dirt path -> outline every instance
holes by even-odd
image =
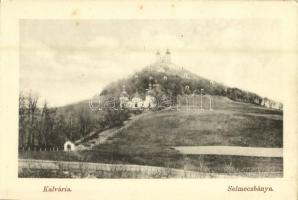
[[[152,112],[146,112],[144,113],[132,116],[129,120],[125,121],[123,126],[119,127],[117,127],[105,130],[99,133],[97,137],[85,142],[78,145],[77,145],[76,149],[80,151],[81,150],[88,150],[92,149],[93,146],[95,146],[106,143],[108,139],[114,136],[121,131],[126,129],[128,128],[136,121],[140,118],[151,113]]]
[[[271,148],[253,147],[249,147],[229,146],[179,146],[174,148],[183,154],[194,155],[226,155],[245,156],[266,157],[283,157],[283,148]]]

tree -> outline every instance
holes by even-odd
[[[19,147],[23,147],[28,146],[32,147],[36,145],[38,145],[39,141],[39,122],[38,117],[40,113],[37,105],[38,103],[38,95],[34,94],[30,91],[29,93],[20,92],[19,97]]]
[[[40,122],[39,143],[40,145],[47,146],[49,145],[49,139],[53,133],[54,131],[55,117],[56,111],[55,109],[49,109],[47,105],[47,104],[46,100],[42,109]]]
[[[26,98],[23,92],[20,92],[19,99],[19,147],[24,147],[26,144],[26,140],[25,142],[26,136],[26,127],[27,129],[26,122],[26,110],[27,112]]]
[[[83,136],[87,135],[92,128],[91,127],[91,120],[90,111],[86,108],[82,108],[79,113],[78,122],[79,126],[79,130],[82,137]]]
[[[62,146],[65,141],[67,137],[66,138],[66,134],[68,131],[67,126],[64,115],[58,115],[60,116],[56,116],[53,125],[53,130],[49,136],[49,140],[50,146]]]

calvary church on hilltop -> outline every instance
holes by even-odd
[[[209,104],[211,109],[211,95],[221,95],[226,96],[233,100],[251,103],[270,108],[282,110],[282,103],[276,102],[265,97],[261,97],[255,94],[235,88],[229,88],[210,80],[203,79],[185,69],[181,66],[175,65],[171,60],[171,53],[168,48],[163,55],[159,50],[155,53],[156,58],[155,62],[145,68],[150,72],[145,77],[146,87],[146,91],[139,91],[139,88],[134,88],[135,93],[131,94],[127,94],[125,82],[122,86],[122,91],[119,96],[120,109],[138,110],[155,108],[161,105],[157,104],[166,102],[166,105],[172,104],[172,96],[165,93],[158,97],[158,102],[157,99],[157,91],[165,90],[164,85],[175,77],[179,80],[172,84],[180,83],[177,87],[179,91],[177,98],[181,95],[191,99],[186,101],[188,105],[194,95],[200,95],[200,99],[205,99],[201,95],[209,96]],[[139,79],[138,74],[136,74],[134,79]],[[200,100],[201,108],[202,106],[202,100]],[[158,77],[153,77],[153,74]],[[132,93],[132,90],[127,89]]]
[[[155,96],[154,98],[154,93],[153,89],[159,87],[159,85],[156,80],[152,84],[153,77],[149,75],[149,82],[148,89],[146,89],[145,95],[142,95],[137,91],[132,95],[130,100],[130,95],[127,93],[125,85],[122,86],[123,88],[119,98],[120,106],[121,110],[125,108],[134,110],[137,109],[147,109],[154,108],[157,106],[157,102]],[[156,53],[156,60],[153,66],[157,66],[157,72],[165,72],[165,67],[168,67],[171,63],[171,54],[169,50],[168,48],[163,56],[158,50]],[[167,80],[167,76],[163,76],[163,80]]]
[[[120,103],[120,107],[121,109],[125,108],[132,109],[148,109],[156,107],[157,103],[156,104],[156,99],[153,94],[151,83],[150,83],[146,93],[145,98],[140,94],[139,94],[137,90],[136,93],[131,97],[133,98],[129,99],[129,96],[125,89],[125,85],[123,85],[123,90],[119,98]]]

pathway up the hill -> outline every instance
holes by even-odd
[[[140,118],[151,113],[152,112],[146,112],[138,115],[134,115],[128,120],[123,123],[123,126],[119,127],[111,128],[103,131],[99,133],[97,137],[93,139],[89,140],[85,142],[79,143],[79,144],[76,149],[80,151],[81,150],[88,150],[92,149],[93,146],[95,146],[106,143],[108,139],[114,136],[121,131],[128,128],[136,121]]]

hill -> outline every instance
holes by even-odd
[[[204,94],[215,95],[228,97],[229,99],[240,102],[244,102],[262,106],[269,108],[273,108],[282,110],[283,104],[265,97],[261,97],[255,93],[235,88],[228,87],[222,84],[212,80],[209,80],[191,72],[188,70],[169,61],[157,61],[128,77],[108,84],[102,91],[100,95],[105,98],[116,97],[116,103],[119,104],[118,98],[123,90],[123,85],[130,98],[137,92],[144,97],[149,88],[151,83],[156,94],[156,98],[163,95],[170,96],[175,100],[178,95],[201,94],[201,88]]]
[[[256,105],[233,101],[225,97],[219,96],[214,96],[214,110],[181,111],[166,109],[159,111],[150,111],[137,115],[138,117],[129,120],[130,124],[126,123],[120,127],[118,131],[111,130],[112,135],[108,136],[109,132],[103,131],[95,134],[91,138],[80,143],[88,148],[82,151],[65,153],[61,155],[54,152],[40,153],[38,152],[32,155],[22,155],[23,158],[34,158],[39,159],[68,160],[94,162],[135,164],[168,167],[204,172],[229,173],[243,172],[244,173],[262,173],[275,172],[282,173],[282,158],[275,158],[216,155],[184,155],[173,148],[177,146],[229,146],[264,147],[283,147],[283,116],[282,111],[264,108]],[[106,140],[96,143],[102,138],[101,135],[105,135]]]
[[[185,166],[185,159],[188,160],[188,167],[195,171],[200,170],[200,163],[203,162],[210,171],[217,172],[223,172],[226,164],[230,164],[235,170],[248,172],[257,171],[282,171],[282,158],[276,158],[248,157],[204,155],[182,155],[173,148],[176,146],[236,146],[259,147],[283,147],[283,115],[281,111],[263,108],[259,106],[252,105],[232,101],[225,97],[217,96],[214,99],[215,110],[211,111],[206,110],[202,111],[188,111],[166,110],[147,113],[134,120],[131,125],[121,130],[116,134],[112,135],[106,142],[92,147],[91,150],[95,152],[99,160],[105,160],[105,162],[124,162],[137,164],[161,166],[169,166],[183,169]]]
[[[217,82],[206,79],[172,63],[169,59],[158,61],[150,65],[128,77],[111,83],[104,88],[99,96],[99,100],[107,99],[112,104],[107,107],[97,107],[93,110],[89,100],[84,101],[62,107],[49,109],[45,105],[43,109],[39,110],[35,120],[28,127],[25,115],[19,134],[23,136],[22,129],[26,136],[23,143],[25,147],[33,148],[46,149],[57,147],[62,151],[65,140],[72,140],[79,147],[77,152],[28,152],[20,153],[20,158],[28,158],[60,160],[150,165],[183,169],[187,168],[194,171],[209,172],[278,172],[282,172],[282,158],[249,157],[220,155],[184,155],[174,147],[185,146],[227,146],[283,148],[283,117],[282,104],[256,94],[236,88],[231,88]],[[165,106],[149,107],[145,108],[141,106],[136,109],[121,107],[120,100],[121,95],[130,100],[134,98],[144,102],[144,98],[151,95],[159,101],[164,97],[171,97],[171,103]],[[182,96],[190,99],[198,97],[198,106],[181,105],[178,110],[178,98]],[[35,126],[40,128],[32,135],[30,130]],[[24,113],[30,108],[24,104]],[[26,138],[31,138],[28,143]],[[106,101],[100,101],[105,105]]]
[[[117,81],[112,82],[105,87],[101,92],[100,97],[96,97],[93,102],[97,103],[98,98],[101,100],[114,99],[114,103],[112,108],[104,109],[100,110],[96,109],[92,110],[90,107],[90,99],[63,107],[57,108],[57,113],[73,123],[75,128],[68,131],[72,133],[65,137],[74,141],[76,140],[85,141],[94,134],[106,129],[117,126],[121,126],[123,122],[129,119],[131,115],[142,112],[142,110],[121,110],[119,97],[123,94],[124,90],[128,97],[128,99],[132,99],[137,94],[140,98],[144,99],[151,86],[152,88],[152,94],[158,101],[164,97],[171,97],[171,101],[172,106],[177,105],[177,96],[187,96],[192,94],[196,94],[200,95],[202,90],[203,95],[207,94],[213,97],[212,103],[214,110],[240,111],[247,112],[247,108],[253,107],[258,110],[262,109],[268,113],[273,112],[277,112],[282,109],[282,104],[262,97],[254,93],[241,90],[237,88],[230,88],[220,83],[206,79],[187,70],[173,63],[169,60],[159,60],[155,62],[130,76]],[[209,108],[209,101],[207,97],[203,96],[203,108]],[[261,107],[274,107],[279,109],[265,109]],[[150,110],[159,110],[153,108]],[[236,106],[240,104],[243,106]]]

